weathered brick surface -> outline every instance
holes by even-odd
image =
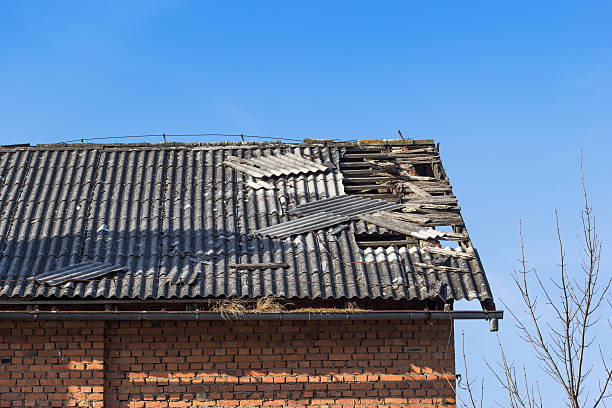
[[[454,364],[453,344],[449,322],[351,321],[298,321],[294,322],[260,321],[74,322],[4,322],[0,323],[0,407],[38,406],[43,407],[210,407],[391,407],[454,407]]]
[[[102,407],[104,394],[104,322],[76,322],[64,321],[20,322],[0,321],[0,407]]]

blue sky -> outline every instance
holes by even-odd
[[[612,199],[609,179],[612,121],[612,31],[610,2],[367,2],[347,1],[271,2],[138,1],[126,2],[2,2],[0,6],[0,143],[49,143],[86,137],[171,133],[230,132],[302,139],[306,137],[348,139],[396,138],[398,128],[407,137],[439,140],[442,158],[461,205],[471,236],[481,255],[495,295],[510,305],[516,305],[516,296],[509,279],[519,253],[518,222],[523,221],[529,263],[544,274],[553,273],[558,262],[554,231],[554,208],[559,210],[570,263],[575,267],[580,204],[579,173],[580,149],[584,152],[586,177],[603,244],[610,244],[611,219],[605,210]],[[466,331],[467,351],[475,371],[490,378],[480,360],[496,358],[496,339],[483,322],[457,324],[457,329]],[[537,368],[517,339],[509,318],[501,323],[500,336],[520,365]],[[534,371],[550,398],[548,406],[561,406],[556,386]],[[503,393],[487,378],[491,399],[503,400]],[[604,247],[603,272],[610,277],[608,250]],[[461,308],[479,308],[476,303]]]

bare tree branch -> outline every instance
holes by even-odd
[[[612,379],[612,360],[609,354],[604,354],[598,341],[602,338],[609,338],[612,333],[612,322],[607,318],[608,325],[600,325],[603,307],[608,317],[612,308],[612,276],[608,275],[604,278],[600,273],[600,264],[602,245],[597,233],[596,220],[588,199],[583,170],[583,159],[581,152],[580,175],[583,199],[583,208],[581,212],[582,232],[579,237],[582,255],[578,271],[572,271],[568,266],[561,231],[558,211],[555,209],[555,223],[559,252],[558,274],[554,277],[543,279],[535,268],[528,269],[522,224],[518,224],[521,249],[518,269],[514,269],[512,278],[519,294],[520,308],[515,310],[502,302],[514,320],[520,338],[531,347],[544,372],[559,384],[564,392],[566,405],[572,408],[593,408],[606,405],[606,400],[612,396],[609,390]],[[521,375],[517,375],[515,364],[510,362],[499,338],[500,361],[493,365],[484,361],[500,386],[506,391],[507,401],[496,405],[517,408],[542,408],[544,403],[538,382],[535,387],[529,382],[527,369],[523,367]],[[470,398],[471,406],[475,408],[476,404],[467,375],[468,369],[465,355],[463,351],[464,368],[466,372],[466,390]],[[600,359],[603,370],[594,370],[595,359]],[[594,332],[598,326],[609,332],[605,334]],[[538,302],[538,296],[544,299],[543,303]],[[597,347],[599,354],[591,352]],[[481,383],[481,405],[483,392]]]

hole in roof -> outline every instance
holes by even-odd
[[[387,247],[394,246],[398,247],[407,246],[412,246],[417,245],[417,241],[414,239],[401,234],[390,233],[382,234],[375,234],[362,233],[358,234],[355,234],[355,240],[359,248],[363,249],[368,248]]]
[[[437,242],[439,242],[442,248],[449,247],[455,249],[453,248],[458,248],[458,243],[459,242],[455,241],[440,240]]]
[[[386,149],[382,147],[374,148],[364,148],[360,146],[354,146],[347,149],[340,159],[340,171],[343,177],[342,181],[345,193],[352,195],[370,198],[376,198],[394,201],[399,197],[399,193],[396,187],[394,172],[398,169],[398,164],[387,156]]]
[[[432,263],[435,265],[442,266],[451,267],[451,257],[446,255],[436,254],[432,254],[431,257],[432,259]]]
[[[433,170],[432,165],[428,163],[418,163],[413,165],[416,173],[418,176],[435,177]]]

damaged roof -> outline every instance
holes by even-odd
[[[265,143],[65,144],[0,148],[0,295],[11,297],[77,297],[142,299],[234,296],[252,298],[267,296],[309,299],[322,298],[424,300],[428,299],[492,301],[492,295],[480,261],[467,233],[456,198],[440,161],[438,147],[431,141],[405,140],[382,140],[354,142]]]

